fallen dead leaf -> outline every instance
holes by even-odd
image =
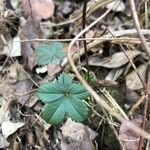
[[[115,81],[120,77],[124,70],[124,68],[120,67],[122,68],[116,68],[112,69],[106,77],[105,80],[114,81]]]
[[[123,1],[120,0],[116,1],[118,2],[114,1],[106,5],[107,10],[108,9],[112,8],[113,11],[118,12],[123,12],[125,9],[125,5]]]
[[[37,99],[35,95],[35,93],[36,92],[32,91],[33,86],[33,82],[29,79],[25,79],[27,80],[19,80],[16,84],[16,97],[18,102],[24,106],[28,107],[32,107],[37,101]]]
[[[7,54],[11,57],[16,57],[21,56],[21,48],[20,39],[17,35],[16,37],[12,38],[9,39],[7,43],[9,45],[4,46],[4,54]]]
[[[31,16],[31,11],[32,13],[32,14],[35,18],[39,20],[44,19],[45,19],[49,18],[53,16],[55,7],[53,1],[51,0],[30,0],[30,4],[28,0],[22,0],[22,7],[23,15],[26,19],[29,16]],[[31,4],[31,9],[30,7]]]
[[[9,84],[7,81],[7,79],[5,80],[6,79],[2,79],[0,82],[0,93],[3,97],[2,102],[1,100],[0,115],[1,113],[0,118],[0,124],[5,121],[9,120],[10,118],[10,107],[12,103],[15,99],[14,92],[15,90],[14,85]]]
[[[141,81],[138,76],[135,70],[133,70],[133,71],[129,73],[126,77],[126,82],[127,88],[131,89],[132,90],[136,90],[144,88],[143,87],[143,83],[142,85]],[[142,80],[145,82],[146,68],[147,70],[147,64],[144,64],[140,65],[137,69],[137,70]]]
[[[77,123],[74,121],[73,121],[69,118],[65,124],[61,127],[62,132],[62,136],[60,136],[61,140],[61,145],[63,150],[68,150],[73,148],[74,149],[78,148],[84,150],[94,150],[95,148],[92,142],[97,135],[97,133],[91,130],[89,127],[85,126],[81,123]],[[69,138],[71,142],[69,144],[66,142],[65,141],[66,137],[68,140]]]
[[[17,131],[17,130],[25,125],[25,123],[21,122],[19,122],[15,123],[10,121],[7,121],[3,122],[1,126],[2,130],[2,133],[5,138],[7,138],[12,134]]]
[[[107,57],[103,59],[101,59],[98,57],[93,56],[89,57],[89,65],[94,66],[102,66],[108,68],[116,68],[120,67],[129,62],[128,58],[126,56],[127,55],[131,60],[132,60],[141,53],[138,51],[132,51],[128,50],[127,52],[126,50],[126,55],[123,52],[120,52],[116,53],[109,57]]]
[[[8,141],[4,138],[2,134],[0,134],[0,149],[2,149],[6,148],[10,145]]]
[[[119,137],[122,142],[124,146],[125,150],[136,150],[138,149],[138,145],[140,138],[141,137],[134,132],[132,132],[134,131],[125,124],[128,122],[122,122],[121,126],[120,127],[119,133]],[[142,122],[142,116],[140,115],[138,115],[132,119],[131,122],[138,127],[140,127]]]
[[[54,64],[48,64],[47,67],[48,71],[48,75],[51,77],[53,77],[56,73],[60,72],[62,68],[61,69],[60,65]]]
[[[20,35],[20,39],[23,40],[28,40],[36,38],[42,38],[42,31],[41,29],[38,21],[32,18],[29,18],[25,24],[22,28]],[[36,55],[34,51],[33,52],[33,48],[35,44],[34,42],[27,41],[29,42],[22,42],[21,45],[21,52],[23,59],[23,63],[25,67],[26,68],[32,70],[36,64]]]
[[[10,112],[9,108],[11,103],[11,101],[6,102],[4,101],[3,100],[2,105],[0,109],[0,115],[1,113],[0,118],[0,123],[1,125],[4,121],[8,121],[10,118]]]

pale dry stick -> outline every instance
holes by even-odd
[[[130,44],[135,45],[133,44],[141,45],[141,41],[139,40],[137,39],[139,38],[130,38],[130,41],[129,39],[125,39],[119,38],[117,39],[115,41],[115,39],[110,42],[114,44],[119,44],[117,43],[122,44]],[[148,45],[150,45],[150,42],[147,42]]]
[[[126,114],[118,104],[114,99],[105,88],[104,88],[100,90],[107,99],[111,104],[114,108],[114,109],[118,108],[116,109],[121,113],[119,114],[123,114],[122,115],[125,119],[129,120],[128,116]]]
[[[95,110],[94,109],[90,104],[87,103],[89,102],[84,101],[86,105],[90,108],[93,113],[94,114],[99,117],[103,120],[107,121],[107,123],[117,127],[120,125],[117,123],[112,123],[112,121],[108,121],[107,119],[102,116]]]
[[[142,44],[144,48],[144,50],[147,54],[150,59],[150,48],[147,43],[145,38],[141,31],[141,29],[138,17],[136,10],[135,4],[134,0],[131,0],[129,1],[130,5],[132,14],[135,26],[138,33],[139,37],[142,42]],[[147,96],[148,98],[148,93],[145,93],[146,95],[145,103],[144,108],[143,120],[142,124],[142,128],[145,129],[146,120],[148,105],[148,100]],[[140,137],[139,145],[138,150],[141,150],[144,142],[143,137]]]
[[[148,11],[148,0],[145,0],[145,27],[147,30],[149,20]]]
[[[103,18],[108,14],[108,10],[106,14],[106,12],[100,17],[91,24],[88,26],[77,35],[76,36],[71,42],[69,45],[68,49],[67,54],[69,61],[70,64],[74,72],[79,80],[89,92],[94,98],[98,105],[103,109],[105,108],[109,113],[112,112],[112,108],[97,94],[94,90],[84,79],[78,71],[71,56],[71,49],[74,44],[79,37],[81,36],[97,23],[99,21]],[[147,132],[138,127],[129,121],[125,119],[117,113],[115,112],[114,111],[111,115],[113,116],[121,122],[124,122],[127,126],[130,130],[131,129],[138,134],[144,137],[145,138],[150,139],[150,134]]]
[[[133,113],[141,104],[144,100],[145,99],[145,95],[143,95],[131,108],[129,112],[128,113],[129,118]]]
[[[53,26],[56,27],[65,25],[70,24],[74,22],[79,19],[80,19],[80,16],[77,17],[60,23],[51,23],[50,26],[53,27]]]
[[[137,32],[141,41],[142,41],[142,45],[143,45],[145,51],[149,57],[150,59],[150,47],[149,47],[143,34],[141,31],[140,25],[137,13],[136,14],[136,9],[135,5],[134,0],[129,0],[132,13],[133,17],[133,18]]]
[[[33,89],[24,93],[14,93],[15,95],[20,96],[24,96],[28,94],[32,93],[36,91],[36,89]]]
[[[85,40],[90,41],[88,40],[92,41],[99,40],[101,41],[102,40],[116,42],[121,42],[121,43],[125,42],[125,43],[127,42],[135,44],[141,44],[141,40],[140,42],[139,38],[123,37],[117,37],[119,38],[111,37],[100,37],[98,38],[80,38],[76,40],[79,41],[83,41]],[[33,42],[31,41],[36,42],[69,42],[73,40],[74,39],[43,39],[36,38],[32,39],[23,40],[19,41],[20,40],[14,42],[21,42],[21,43],[26,42]],[[150,35],[150,32],[149,33]]]
[[[149,150],[150,146],[150,141],[147,141],[145,150]]]

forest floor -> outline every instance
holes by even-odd
[[[68,0],[0,0],[0,12],[1,16],[0,23],[0,120],[0,149],[9,150],[150,150],[150,118],[149,114],[150,106],[149,102],[150,97],[150,3],[146,0],[73,0],[75,1]]]

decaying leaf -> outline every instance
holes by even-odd
[[[14,98],[16,100],[21,104],[27,106],[27,107],[31,107],[36,103],[37,99],[34,93],[34,91],[32,91],[33,85],[33,83],[29,78],[21,65],[14,63],[16,64],[12,64],[7,70],[8,73],[6,78],[8,79],[3,79],[2,83],[0,83],[0,93],[1,93],[5,96],[3,97],[8,97],[8,101],[12,99],[13,102]],[[2,106],[0,109],[0,111],[4,112],[4,110],[3,110],[7,105],[8,102],[6,101]],[[3,116],[4,118],[4,115]]]
[[[143,85],[137,74],[135,70],[133,70],[133,71],[129,73],[126,77],[126,84],[129,89],[133,90],[142,89],[143,87]],[[147,66],[147,64],[144,64],[140,65],[137,69],[137,70],[142,80],[145,82],[145,78]]]
[[[31,11],[32,13],[32,14],[35,18],[39,20],[44,19],[50,18],[53,15],[55,6],[54,5],[53,0],[30,0],[30,2],[29,4],[29,0],[22,0],[22,9],[24,17],[26,18],[31,15]],[[31,4],[31,8],[30,6]]]
[[[0,93],[2,96],[3,97],[1,102],[0,113],[1,114],[0,117],[0,124],[4,122],[4,121],[8,121],[10,118],[10,107],[13,101],[15,100],[14,95],[15,88],[13,84],[12,86],[9,82],[8,84],[8,79],[3,79],[3,77],[0,81]]]
[[[107,10],[108,9],[112,8],[113,11],[118,12],[123,12],[125,9],[125,5],[123,1],[121,0],[117,0],[119,1],[114,1],[106,5]]]
[[[0,123],[1,125],[4,121],[8,121],[10,118],[10,109],[9,111],[10,103],[11,101],[6,102],[4,101],[3,100],[2,105],[0,108],[0,115],[1,113],[0,118]]]
[[[126,56],[127,55],[131,60],[140,54],[140,52],[138,51],[132,51],[128,50],[127,52],[126,50],[126,55],[123,52],[120,52],[116,53],[109,57],[103,58],[105,59],[96,58],[92,56],[93,57],[89,57],[89,65],[94,66],[102,66],[108,68],[116,68],[120,67],[129,62],[128,58]]]
[[[47,66],[48,70],[48,74],[51,78],[52,77],[57,73],[61,71],[61,69],[60,65],[54,64],[48,64]]]
[[[4,53],[9,55],[10,57],[14,57],[21,56],[21,48],[20,39],[17,35],[16,37],[9,39],[8,44],[9,45],[4,46]]]
[[[25,125],[25,123],[21,122],[19,122],[15,123],[10,121],[7,121],[3,122],[1,126],[2,130],[2,133],[5,138],[7,138],[12,134],[17,131],[17,130]]]
[[[20,36],[21,41],[22,40],[28,40],[36,38],[42,38],[42,33],[39,23],[35,19],[31,18],[30,17],[22,28]],[[32,70],[33,68],[36,64],[36,56],[33,50],[34,45],[35,43],[31,41],[27,41],[29,42],[22,42],[21,45],[21,52],[23,59],[23,61],[25,68]]]
[[[33,86],[33,82],[29,79],[24,79],[26,80],[21,80],[16,83],[16,97],[18,102],[24,106],[24,105],[28,107],[31,107],[36,103],[37,99],[33,91],[32,90]]]
[[[140,136],[138,135],[134,132],[133,131],[133,130],[126,125],[126,122],[122,122],[119,133],[120,140],[121,140],[124,146],[125,150],[136,150],[138,149],[139,139],[140,141]],[[138,127],[140,127],[142,122],[142,116],[138,115],[133,119],[132,118],[131,122]]]
[[[97,133],[93,131],[88,127],[81,123],[77,123],[74,121],[73,121],[69,118],[65,124],[61,127],[62,132],[61,143],[61,148],[64,149],[69,150],[73,148],[73,149],[77,149],[78,148],[82,150],[94,150],[95,148],[92,142],[97,135]],[[70,139],[70,143],[65,142],[65,139]]]
[[[123,72],[124,70],[124,68],[116,68],[112,69],[106,77],[105,80],[114,81],[116,81],[120,76]]]
[[[9,146],[10,145],[8,141],[7,142],[6,137],[5,139],[1,133],[0,135],[0,149],[3,149]]]
[[[42,67],[40,67],[36,68],[36,70],[37,74],[44,73],[48,72],[49,77],[51,78],[52,77],[53,78],[55,74],[56,74],[61,71],[61,69],[60,65],[56,64],[49,63],[49,64]]]

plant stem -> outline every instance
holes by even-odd
[[[85,58],[87,70],[87,82],[89,82],[89,66],[88,59],[87,46],[86,40],[83,41],[85,56]],[[83,10],[82,15],[82,28],[84,31],[86,24],[86,11],[88,0],[84,0]],[[83,38],[86,38],[86,33],[84,33],[83,36]]]

